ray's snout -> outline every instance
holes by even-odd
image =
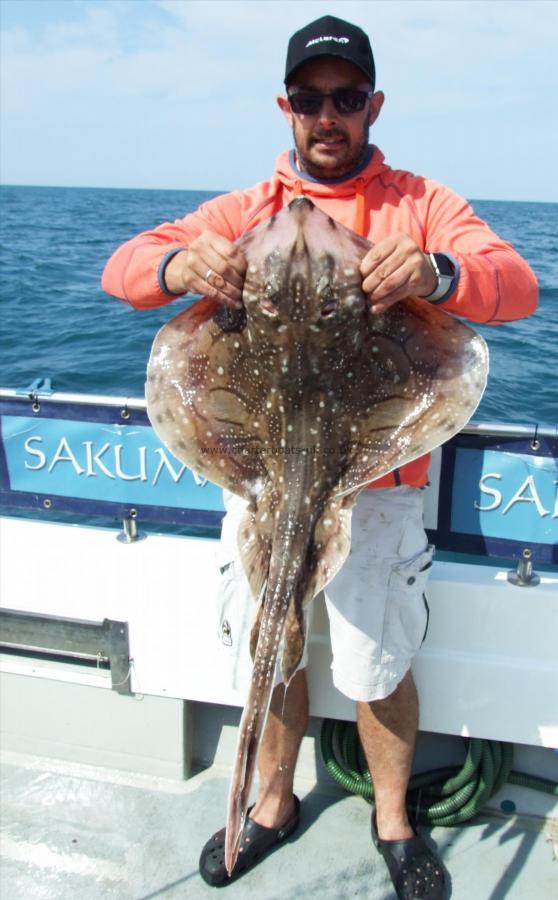
[[[303,224],[308,215],[315,209],[314,203],[309,198],[302,196],[294,198],[288,206],[289,211],[296,217],[299,224]]]
[[[296,235],[292,250],[292,260],[297,259],[307,261],[309,254],[305,236],[307,232],[306,229],[309,215],[316,209],[314,203],[305,196],[295,197],[287,207],[293,218],[296,230]]]

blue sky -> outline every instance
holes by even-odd
[[[349,0],[326,3],[317,0],[71,0],[1,0],[0,178],[3,183],[225,190],[246,186],[269,176],[276,156],[291,143],[290,134],[273,100],[281,89],[286,45],[291,33],[316,17],[332,12],[364,27],[371,36],[378,73],[377,86],[386,92],[386,104],[371,134],[391,165],[424,174],[443,182],[470,198],[558,201],[558,118],[555,113],[558,94],[558,3],[553,0]]]

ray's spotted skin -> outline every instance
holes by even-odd
[[[235,865],[257,754],[271,696],[280,641],[285,638],[280,670],[287,685],[296,670],[304,647],[303,607],[336,575],[349,552],[351,507],[363,486],[442,444],[465,425],[481,400],[489,366],[485,342],[471,328],[424,301],[404,299],[379,316],[369,313],[358,265],[372,245],[323,213],[306,198],[297,198],[287,207],[238,241],[248,261],[242,310],[231,310],[205,298],[164,325],[155,339],[148,368],[146,390],[148,413],[155,430],[176,457],[214,482],[246,498],[250,503],[238,535],[241,554],[257,606],[251,644],[254,662],[250,690],[240,725],[237,755],[230,789],[225,860],[229,874]]]

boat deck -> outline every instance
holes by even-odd
[[[4,751],[2,790],[2,865],[0,879],[2,900],[156,900],[203,900],[217,895],[198,875],[198,854],[208,836],[222,826],[228,788],[228,770],[215,764],[183,782]],[[252,897],[268,900],[367,898],[371,900],[391,900],[394,896],[384,865],[371,844],[369,829],[370,807],[362,799],[344,794],[334,785],[326,791],[321,783],[297,782],[296,789],[302,801],[302,824],[295,835],[244,877],[226,888],[228,899]],[[507,819],[489,814],[462,828],[426,830],[427,838],[437,846],[452,883],[448,895],[457,900],[528,900],[558,896],[558,828],[555,821],[519,816]],[[541,796],[543,815],[556,803],[552,798]]]

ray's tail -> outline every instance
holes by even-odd
[[[300,534],[295,536],[287,529],[279,528],[276,542],[279,546],[273,548],[268,579],[264,597],[263,609],[249,692],[240,724],[236,758],[229,795],[225,848],[225,865],[230,876],[237,859],[241,836],[248,805],[250,792],[256,768],[258,750],[266,721],[274,685],[276,662],[289,606],[293,601],[302,602],[309,585],[309,573],[307,567],[296,561],[295,543],[299,551],[302,543],[308,548],[308,534],[305,542]],[[294,674],[290,671],[288,679]]]

